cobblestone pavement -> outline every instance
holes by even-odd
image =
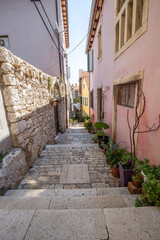
[[[61,189],[84,188],[111,187],[116,187],[120,186],[120,181],[112,176],[110,168],[107,164],[103,151],[99,149],[98,144],[94,144],[92,141],[92,135],[88,133],[82,126],[81,124],[75,124],[72,128],[67,130],[65,134],[60,135],[57,139],[57,144],[53,145],[47,145],[33,166],[29,171],[22,182],[21,182],[18,189]]]

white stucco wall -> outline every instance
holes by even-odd
[[[13,52],[17,56],[25,60],[29,63],[40,69],[44,72],[53,76],[59,76],[59,56],[58,52],[41,19],[34,5],[34,3],[29,0],[0,0],[0,23],[1,21],[0,35],[8,35],[10,44],[9,50]],[[56,17],[56,11],[55,0],[41,0],[44,6],[52,24],[54,29],[56,28],[56,23],[55,25]],[[46,22],[55,41],[58,46],[57,40],[46,18],[39,2],[36,2],[41,12],[44,17]],[[59,11],[61,10],[59,6]]]

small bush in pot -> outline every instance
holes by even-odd
[[[106,159],[107,161],[110,165],[112,169],[112,173],[114,177],[119,177],[119,164],[118,164],[121,160],[123,155],[125,154],[126,150],[124,149],[120,149],[119,146],[121,142],[118,144],[116,144],[112,138],[109,138],[109,140],[108,144],[104,145],[106,144],[101,145],[104,146],[106,149]]]
[[[109,151],[106,152],[106,156],[112,169],[112,173],[114,177],[119,177],[119,162],[121,161],[122,157],[124,154],[126,150],[124,149],[116,148],[118,149],[113,149]]]
[[[92,128],[92,123],[91,119],[87,119],[89,120],[86,120],[85,124],[84,122],[84,127],[89,131],[87,132],[91,132]]]
[[[101,121],[97,122],[94,124],[94,126],[98,131],[96,133],[97,136],[99,141],[99,147],[102,148],[102,143],[108,143],[109,138],[105,132],[104,131],[104,130],[109,129],[109,125]]]
[[[127,186],[129,181],[132,181],[133,168],[134,164],[137,159],[132,153],[126,151],[123,156],[121,162],[119,162],[120,176],[121,184],[123,187]]]

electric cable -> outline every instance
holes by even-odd
[[[35,2],[35,0],[33,0],[33,2],[41,18],[41,19],[43,22],[52,40],[58,51],[61,55],[63,58],[63,56],[59,50],[57,45],[56,44],[56,43],[51,34],[44,20],[42,15],[39,10]]]
[[[51,27],[57,39],[58,39],[58,37],[52,25],[47,13],[45,9],[43,4],[42,4],[41,0],[39,0],[40,3],[44,12]],[[59,43],[63,51],[64,51],[64,49],[62,45],[60,44],[62,43]]]
[[[87,36],[88,36],[89,32],[88,32],[86,36],[72,49],[67,55],[71,54],[72,52],[78,48],[80,44],[84,41]]]

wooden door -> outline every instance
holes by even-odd
[[[54,108],[54,118],[55,122],[54,120],[55,124],[56,134],[58,134],[59,130],[59,126],[58,113],[58,102],[54,102],[53,104]]]

